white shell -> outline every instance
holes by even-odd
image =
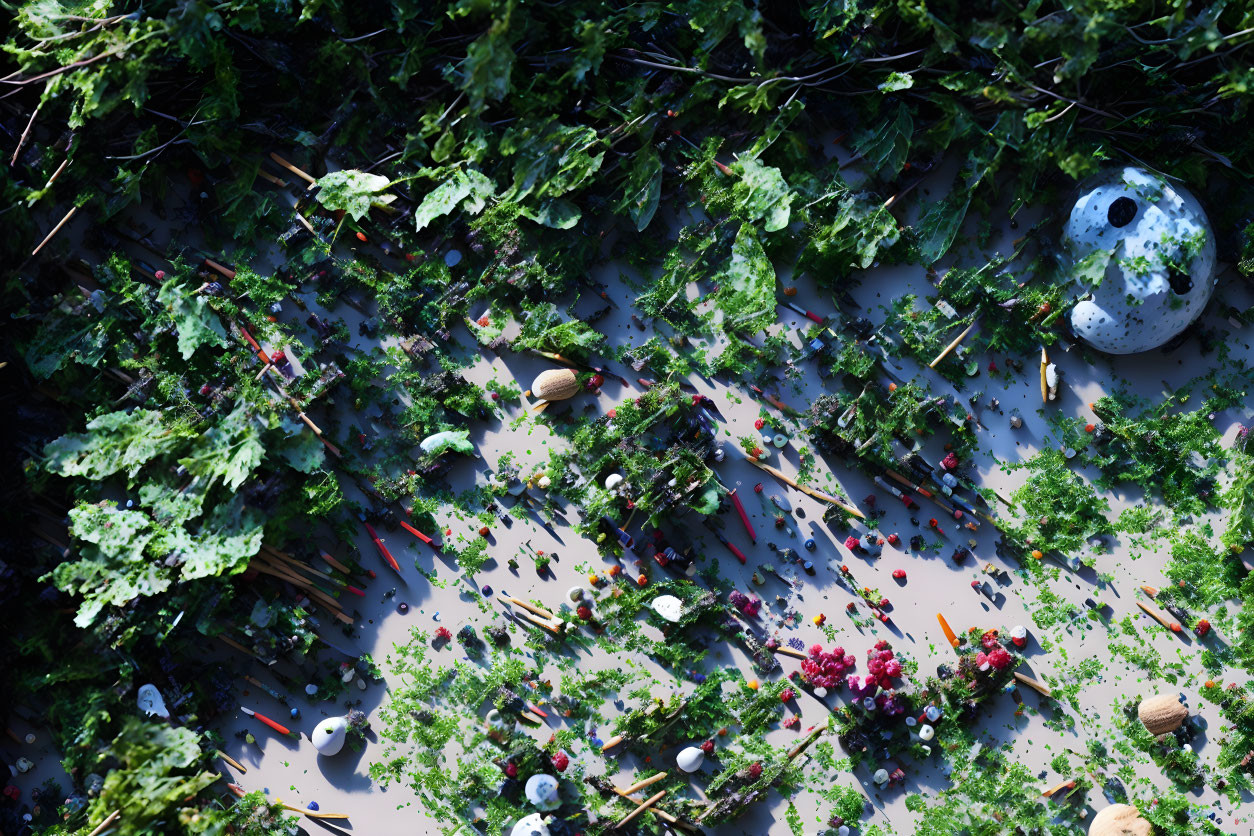
[[[518,821],[511,830],[510,836],[552,836],[547,824],[547,820],[539,813],[533,813]]]
[[[1052,389],[1058,386],[1058,372],[1056,364],[1052,363],[1049,363],[1046,368],[1046,379],[1047,387]]]
[[[667,595],[660,595],[652,601],[650,605],[655,612],[664,619],[673,623],[677,622],[681,619],[683,612],[683,605],[681,600],[675,596]]]
[[[537,482],[537,486],[541,489],[547,490],[551,485],[551,480],[549,476],[545,475],[541,476]]]
[[[542,811],[547,811],[555,809],[560,806],[560,801],[558,787],[558,781],[554,776],[546,774],[536,774],[529,778],[524,787],[524,794],[529,802],[538,809]]]
[[[935,732],[934,728],[929,725],[925,724],[920,727],[918,733],[919,738],[925,742],[933,739]]]
[[[680,751],[676,757],[676,764],[679,769],[686,773],[693,773],[700,769],[703,763],[705,755],[704,751],[697,747],[689,746]]]
[[[889,780],[889,774],[886,769],[880,768],[873,774],[873,780],[877,785],[884,786]]]
[[[1100,283],[1090,298],[1078,302],[1069,314],[1073,331],[1096,349],[1114,354],[1129,354],[1152,349],[1171,340],[1199,316],[1210,297],[1215,283],[1216,239],[1202,206],[1189,192],[1140,169],[1128,166],[1104,173],[1074,205],[1062,236],[1073,266],[1090,255],[1100,261],[1102,252],[1111,253]]]
[[[319,754],[331,756],[339,753],[345,743],[347,732],[347,720],[343,717],[330,717],[319,723],[315,728],[311,736],[312,743]]]
[[[606,490],[612,490],[625,480],[624,479],[623,474],[615,473],[607,476],[604,483]]]
[[[137,694],[137,703],[139,708],[149,716],[155,715],[164,719],[168,719],[170,715],[162,696],[156,687],[152,684],[144,684],[139,687]]]

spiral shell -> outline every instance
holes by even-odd
[[[572,369],[551,369],[541,373],[535,379],[531,387],[532,394],[534,398],[550,401],[564,400],[573,396],[579,390],[577,375]]]

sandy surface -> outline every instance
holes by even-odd
[[[1060,736],[1042,723],[1054,711],[1069,711],[1023,689],[1027,712],[1016,718],[1010,695],[993,699],[979,722],[990,744],[1009,743],[1016,759],[1038,770],[1042,789],[1072,776],[1054,774],[1047,764],[1065,746],[1082,752],[1090,736],[1111,737],[1115,702],[1132,694],[1185,692],[1213,730],[1198,743],[1204,760],[1216,757],[1217,713],[1195,695],[1202,679],[1195,641],[1170,635],[1141,615],[1134,601],[1139,584],[1162,585],[1166,551],[1120,539],[1098,558],[1098,568],[1116,579],[1103,588],[1092,571],[1063,575],[1051,588],[1078,605],[1088,597],[1109,605],[1107,624],[1132,614],[1165,660],[1180,659],[1193,678],[1178,685],[1150,679],[1107,653],[1107,630],[1084,619],[1050,638],[1065,645],[1068,659],[1043,651],[1030,612],[1036,597],[1033,585],[993,551],[997,533],[987,524],[976,536],[975,559],[956,567],[945,553],[920,557],[888,546],[880,558],[851,557],[821,520],[821,503],[769,480],[740,459],[736,438],[751,433],[762,409],[776,422],[778,411],[719,381],[693,378],[694,387],[714,400],[726,419],[728,460],[717,469],[724,483],[745,493],[758,481],[791,503],[802,537],[792,541],[774,530],[751,493],[744,503],[760,536],[754,547],[733,514],[726,518],[728,536],[750,557],[744,568],[708,534],[704,554],[747,591],[755,564],[773,561],[767,541],[798,548],[805,535],[817,539],[815,577],[802,576],[791,601],[806,619],[780,635],[829,644],[808,617],[824,612],[862,668],[865,651],[881,636],[918,662],[923,675],[954,657],[936,623],[941,611],[955,628],[1027,626],[1033,635],[1022,670],[1039,679],[1091,657],[1104,661],[1102,678],[1086,684],[1074,733]],[[324,633],[349,650],[371,653],[380,662],[412,629],[489,624],[476,604],[478,584],[559,606],[568,587],[584,581],[578,566],[607,567],[592,545],[564,527],[550,534],[531,519],[493,528],[493,562],[470,583],[456,566],[399,529],[383,537],[402,565],[404,579],[394,577],[364,534],[354,543],[365,565],[379,572],[363,599],[351,600],[360,608],[359,635],[345,639],[325,621]],[[1172,354],[1150,353],[1127,358],[1103,357],[1057,346],[1050,353],[1064,374],[1059,400],[1042,411],[1035,356],[1020,358],[1026,371],[1006,384],[983,373],[961,395],[982,391],[977,411],[981,454],[970,473],[1007,495],[1025,476],[1000,470],[1050,443],[1047,414],[1089,416],[1086,404],[1122,378],[1143,396],[1185,384],[1217,364],[1191,340]],[[306,737],[321,718],[344,712],[336,703],[313,704],[297,693],[290,698],[304,716],[291,724],[307,735],[300,743],[281,739],[241,715],[223,725],[229,754],[248,767],[248,775],[233,777],[247,789],[263,788],[299,807],[315,800],[323,811],[351,814],[344,830],[373,836],[437,833],[411,792],[399,786],[383,790],[368,777],[368,764],[383,753],[377,739],[361,751],[320,759]],[[472,433],[480,458],[460,462],[449,479],[455,488],[474,484],[509,449],[522,464],[547,460],[547,446],[565,443],[531,418],[475,426]],[[888,822],[900,833],[914,832],[905,794],[943,790],[947,782],[937,769],[908,764],[906,790],[877,791],[866,770],[826,776],[811,767],[818,783],[860,784],[876,810],[865,822]],[[859,506],[872,493],[889,512],[878,528],[909,538],[916,530],[907,511],[862,473],[821,461],[817,487],[842,488]],[[925,296],[932,290],[919,266],[867,270],[853,294],[867,317],[882,321],[880,306],[906,291]],[[844,613],[851,595],[833,581],[840,563],[847,562],[860,583],[878,588],[892,599],[892,624],[865,630],[855,627]],[[455,335],[462,355],[478,358],[468,377],[477,382],[512,375],[525,390],[536,373],[552,365],[530,356],[481,352],[463,328]],[[648,338],[628,321],[633,291],[620,280],[621,265],[606,263],[596,278],[608,284],[616,308],[598,324],[613,344]],[[787,834],[779,797],[716,832],[728,834]],[[783,401],[802,409],[827,386],[808,362],[800,376],[776,388]],[[781,284],[797,284],[797,300],[824,315],[836,312],[805,276],[795,282],[781,270]],[[547,579],[538,578],[521,548],[523,542],[561,555]],[[608,379],[590,414],[597,415],[639,392]],[[970,587],[987,562],[1007,571],[990,600]],[[1232,274],[1222,277],[1216,296],[1243,308],[1251,294]],[[241,701],[285,723],[288,709],[253,689]],[[346,692],[375,717],[386,696],[383,686]],[[710,662],[752,670],[742,650],[726,644],[712,653]],[[938,394],[953,390],[938,374],[906,362],[906,377],[917,376]],[[804,727],[823,720],[826,708],[804,693],[797,699]],[[805,792],[795,799],[810,833],[817,828],[818,798]],[[796,437],[772,462],[795,474],[803,439]],[[762,625],[774,629],[775,595],[787,590],[768,579]],[[1249,357],[1248,335],[1215,320],[1220,333],[1231,333],[1234,356]],[[807,321],[781,308],[781,328],[797,343]],[[447,510],[440,519],[458,535],[473,536],[474,520],[458,520]],[[1244,415],[1229,412],[1216,418],[1229,440]],[[1137,494],[1108,495],[1113,511],[1143,502]],[[360,315],[342,304],[333,313],[348,320],[354,334]],[[446,589],[432,588],[414,566],[449,581]],[[232,736],[241,727],[253,730],[259,744],[247,745]],[[1007,418],[1017,406],[1027,424],[1011,431]],[[460,651],[456,642],[435,655],[445,665]],[[599,655],[584,664],[617,666],[621,660]],[[794,740],[798,732],[779,730],[770,735],[774,742]],[[1161,785],[1167,783],[1150,763],[1139,770]],[[638,764],[626,756],[617,765],[628,775]],[[1240,830],[1225,804],[1224,829]],[[1087,801],[1097,810],[1107,803],[1096,790]],[[899,567],[909,572],[902,586],[890,576]],[[504,565],[512,555],[522,563],[516,574]],[[955,546],[966,540],[950,527],[948,540]],[[940,438],[924,451],[937,460]],[[925,520],[938,510],[925,507],[915,514]],[[785,675],[799,662],[782,657]],[[993,396],[1000,400],[1000,412],[986,408]],[[284,317],[305,317],[289,304]],[[409,603],[409,614],[397,613],[397,602]],[[345,415],[344,427],[365,417]],[[1197,801],[1216,802],[1209,789]],[[659,679],[669,681],[669,674],[652,666]],[[596,307],[586,298],[581,313]],[[675,685],[690,692],[691,681]]]

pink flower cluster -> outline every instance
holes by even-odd
[[[977,664],[982,670],[986,664],[999,671],[1005,670],[1012,666],[1014,662],[1012,655],[999,643],[997,630],[990,630],[981,635],[981,646],[985,649],[977,654],[976,659]]]
[[[825,652],[818,643],[809,648],[809,656],[801,662],[802,677],[813,687],[822,687],[832,691],[840,684],[840,677],[855,666],[856,658],[850,654],[846,654],[843,647],[834,647],[831,652]]]
[[[886,641],[880,640],[872,650],[868,650],[868,658],[867,669],[874,678],[875,683],[887,691],[893,687],[892,680],[902,675],[902,666],[900,661],[896,659],[890,644]]]
[[[761,606],[761,601],[755,598],[746,595],[734,589],[729,596],[729,602],[738,610],[747,616],[752,617],[757,615]]]

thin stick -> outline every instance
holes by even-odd
[[[208,258],[204,258],[205,265],[218,272],[230,281],[236,277],[236,271],[230,269]]]
[[[509,596],[500,595],[498,599],[505,602],[510,603],[543,617],[552,620],[557,620],[557,616],[545,609],[531,604],[521,599]]]
[[[247,769],[242,765],[225,753],[220,750],[215,750],[215,754],[234,768],[243,774],[247,774]]]
[[[271,152],[269,156],[276,163],[301,178],[305,180],[312,185],[317,182],[315,178],[295,166],[280,156],[276,153]]]
[[[1182,631],[1182,627],[1178,622],[1170,621],[1161,613],[1145,604],[1137,600],[1137,605],[1148,615],[1159,623],[1171,632],[1178,633]]]
[[[861,519],[866,519],[865,514],[856,508],[841,501],[831,496],[798,483],[774,467],[765,464],[754,458],[747,458],[750,463],[796,489],[813,497],[837,506],[848,513]]]
[[[657,793],[642,803],[633,811],[617,822],[612,829],[617,829],[622,827],[631,821],[643,812],[647,810],[651,807],[667,794],[667,790],[662,790]]]
[[[932,361],[929,364],[929,368],[933,369],[949,355],[975,327],[977,320],[973,319],[973,321]]]
[[[1040,694],[1046,697],[1052,697],[1052,692],[1050,688],[1043,683],[1026,675],[1016,671],[1013,676],[1018,682],[1036,691]]]
[[[273,175],[263,169],[258,169],[258,176],[270,183],[281,188],[287,187],[288,183],[280,178]]]
[[[624,740],[623,735],[616,735],[603,743],[601,750],[603,753],[616,746]]]
[[[21,135],[10,162],[11,167],[15,165],[20,153],[28,138],[42,106],[42,103],[36,107],[32,113],[24,131]]]
[[[633,794],[666,778],[670,774],[666,771],[662,771],[627,788],[620,791],[624,796]]]
[[[552,623],[523,610],[519,615],[531,622],[546,629],[555,634],[561,634],[563,629]]]
[[[260,381],[262,377],[263,377],[274,368],[273,363],[268,363],[262,367],[262,368],[257,374],[254,379],[256,381]]]
[[[781,645],[773,649],[773,652],[790,656],[801,659],[809,658],[806,653]]]
[[[97,836],[115,821],[120,815],[121,812],[119,808],[110,814],[87,836]]]
[[[298,211],[293,211],[298,221],[305,227],[308,232],[316,238],[317,234],[309,221]]]
[[[825,727],[820,726],[815,728],[806,739],[802,741],[790,751],[787,757],[790,762],[797,757],[816,739],[824,732]]]
[[[1049,362],[1045,348],[1042,345],[1041,352],[1040,375],[1040,380],[1042,399],[1043,403],[1048,403],[1047,367]]]
[[[1042,796],[1047,798],[1052,796],[1060,791],[1064,789],[1070,789],[1076,787],[1076,781],[1073,779],[1068,779],[1049,789],[1042,792]]]
[[[54,182],[66,168],[70,162],[68,156],[61,164],[55,172],[51,175],[44,188],[45,190],[53,184]]]
[[[74,205],[63,218],[47,235],[31,253],[31,257],[37,255],[42,249],[78,211],[78,207]]]
[[[351,577],[353,574],[347,566],[326,553],[324,552],[319,555],[327,564]]]
[[[678,818],[663,810],[654,807],[650,810],[656,816],[673,825],[679,825]],[[626,791],[617,787],[612,787],[613,791],[621,797],[628,798],[630,794]]]
[[[1141,585],[1140,588],[1148,597],[1154,598],[1157,596],[1158,592],[1157,588],[1151,586],[1145,585]]]

